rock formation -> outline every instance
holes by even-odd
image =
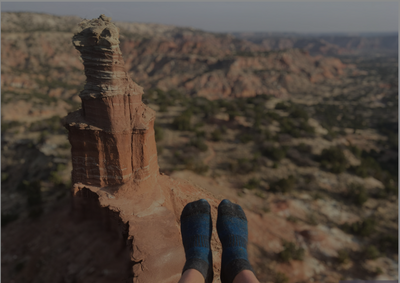
[[[179,219],[181,211],[186,203],[202,198],[209,199],[215,224],[216,209],[219,202],[210,194],[183,181],[175,181],[159,172],[154,132],[155,112],[142,103],[142,88],[132,81],[126,73],[119,45],[119,30],[108,17],[101,15],[98,19],[86,20],[80,24],[82,30],[73,37],[73,44],[81,54],[87,79],[86,84],[79,96],[82,100],[82,109],[71,113],[62,122],[69,132],[73,165],[72,177],[75,206],[76,211],[98,211],[94,207],[102,207],[106,218],[117,215],[113,222],[120,222],[117,229],[128,240],[127,247],[131,247],[132,270],[135,282],[175,282],[179,280],[185,259],[181,241]],[[217,267],[220,259],[218,255],[220,248],[214,228],[212,244],[216,257],[214,261]]]
[[[81,52],[87,79],[84,89],[80,94],[82,101],[82,109],[68,116],[66,120],[70,133],[70,140],[72,147],[72,158],[74,168],[72,178],[74,183],[80,182],[84,184],[105,187],[110,187],[127,184],[131,181],[142,182],[146,180],[155,181],[150,176],[158,172],[156,149],[153,126],[155,115],[154,111],[146,107],[141,101],[143,92],[141,88],[130,79],[125,71],[124,62],[119,48],[118,29],[105,17],[101,17],[97,20],[81,22],[82,31],[74,36],[73,44]]]

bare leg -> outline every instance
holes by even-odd
[[[236,276],[233,281],[233,283],[259,283],[258,279],[256,277],[252,271],[248,270],[244,270],[240,272],[236,275]]]
[[[205,281],[204,277],[203,276],[198,270],[194,269],[188,269],[183,273],[181,278],[178,283],[204,283]]]

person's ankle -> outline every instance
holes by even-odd
[[[242,270],[236,275],[233,281],[233,283],[259,283],[258,279],[256,277],[253,271],[249,270]]]
[[[193,283],[204,283],[205,281],[205,280],[202,274],[196,269],[188,269],[184,271],[178,283],[188,282]]]

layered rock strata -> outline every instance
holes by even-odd
[[[119,45],[119,30],[108,17],[102,15],[98,18],[80,23],[81,31],[74,35],[73,44],[81,54],[87,79],[86,84],[79,95],[82,101],[82,109],[70,113],[63,120],[64,126],[68,129],[72,155],[73,167],[72,175],[75,210],[82,213],[86,211],[104,211],[95,207],[106,208],[110,213],[101,213],[109,223],[113,221],[118,224],[110,225],[127,240],[126,249],[130,248],[133,282],[175,282],[179,280],[185,259],[181,240],[179,219],[182,209],[188,202],[204,198],[211,204],[214,227],[212,241],[216,278],[219,274],[220,256],[221,248],[215,228],[218,200],[208,192],[195,187],[184,181],[174,180],[164,174],[159,174],[154,129],[155,112],[141,103],[143,89],[133,82],[126,72]]]
[[[73,172],[72,177],[72,182],[104,187],[110,187],[122,185],[132,181],[142,182],[150,178],[151,174],[157,174],[158,168],[153,126],[155,115],[154,111],[144,105],[141,100],[143,92],[142,88],[135,84],[126,73],[122,56],[119,46],[119,32],[117,27],[111,23],[109,18],[102,16],[92,21],[84,21],[80,24],[82,31],[73,36],[73,44],[81,54],[87,79],[86,83],[79,96],[82,100],[82,109],[67,116],[65,120],[66,126],[70,133],[69,137],[72,147]]]

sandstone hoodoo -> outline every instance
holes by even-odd
[[[155,116],[155,112],[142,103],[143,90],[127,75],[119,45],[119,29],[111,23],[109,18],[102,15],[97,19],[89,21],[84,21],[80,24],[82,31],[73,36],[73,44],[81,54],[87,79],[85,86],[80,95],[82,102],[82,109],[69,114],[64,122],[70,133],[69,138],[72,148],[73,172],[72,177],[73,183],[77,183],[105,187],[120,185],[133,181],[139,182],[148,179],[154,179],[158,172],[157,158],[153,127]]]
[[[98,19],[86,20],[80,24],[81,30],[73,38],[73,44],[81,54],[87,79],[84,88],[79,95],[82,101],[82,108],[69,114],[63,120],[63,124],[68,130],[72,156],[72,177],[74,201],[74,210],[88,213],[96,218],[106,217],[106,222],[113,222],[112,228],[127,240],[126,247],[130,250],[133,282],[178,282],[185,260],[179,225],[179,217],[186,203],[202,198],[207,199],[212,207],[212,216],[215,222],[219,201],[211,193],[193,186],[184,180],[175,180],[159,172],[154,131],[155,112],[142,103],[143,90],[127,75],[119,46],[119,29],[112,23],[110,18],[101,15]],[[215,258],[214,264],[219,267],[221,246],[214,228],[211,244]],[[214,277],[220,276],[217,270]]]

